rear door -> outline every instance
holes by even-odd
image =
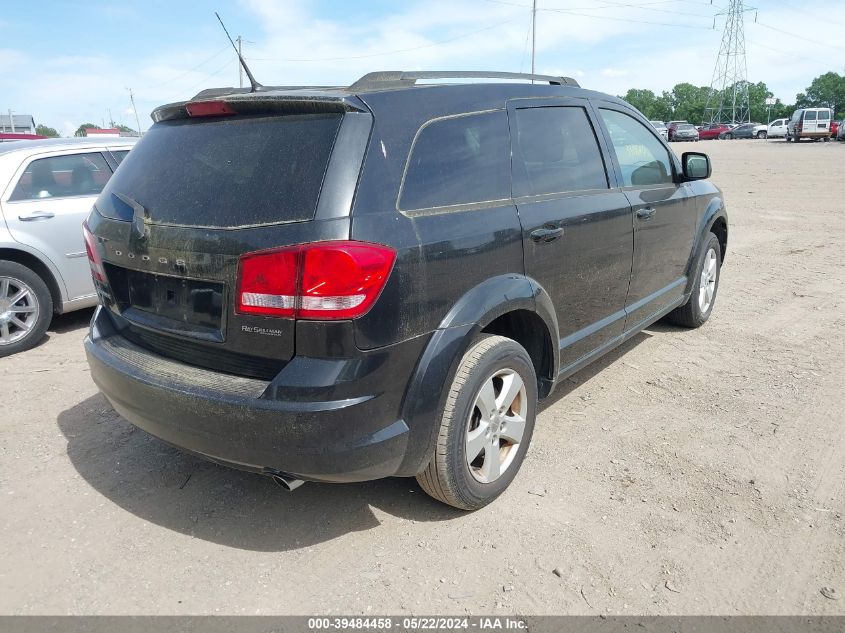
[[[697,209],[688,185],[675,182],[676,163],[667,147],[653,132],[629,111],[613,104],[599,103],[599,111],[603,130],[612,148],[617,176],[634,212],[634,252],[632,278],[626,306],[627,316],[626,329],[636,329],[641,322],[664,310],[683,295],[686,269],[692,247],[697,221]]]
[[[596,128],[597,123],[587,101],[582,99],[512,101],[509,106],[513,144],[513,191],[523,229],[523,242],[526,273],[547,290],[555,305],[559,325],[562,370],[622,334],[624,323],[624,308],[630,277],[633,247],[631,206],[625,195],[616,186],[615,177],[609,174]]]
[[[817,133],[829,133],[830,129],[831,117],[831,112],[826,109],[820,109],[817,113]]]
[[[819,112],[814,109],[804,111],[804,117],[802,131],[805,134],[815,134],[819,128],[818,116]]]
[[[113,174],[101,151],[80,150],[69,152],[42,154],[27,158],[21,165],[3,196],[4,217],[14,240],[35,248],[47,256],[60,271],[69,300],[94,294],[82,233],[82,225],[98,195]]]

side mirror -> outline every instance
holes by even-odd
[[[706,179],[710,177],[712,172],[711,163],[709,158],[706,154],[698,152],[685,152],[682,156],[682,166],[684,178],[687,181]]]

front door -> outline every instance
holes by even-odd
[[[69,300],[94,294],[82,233],[82,225],[89,213],[95,200],[112,173],[101,153],[88,150],[71,154],[36,156],[23,163],[8,189],[3,195],[3,214],[13,239],[38,250],[50,259],[61,273]]]
[[[624,307],[630,278],[633,246],[631,208],[627,197],[615,187],[615,175],[609,174],[595,129],[597,124],[586,99],[543,100],[514,100],[509,107],[513,143],[513,190],[523,230],[523,242],[526,273],[547,291],[555,306],[559,328],[562,371],[573,365],[621,335],[624,324]]]
[[[626,306],[627,317],[625,330],[637,329],[641,324],[678,301],[684,294],[687,268],[697,225],[697,210],[689,192],[689,186],[676,181],[676,165],[666,145],[640,121],[622,107],[604,103],[599,106],[600,118],[613,152],[618,177],[634,212],[634,250],[632,278]]]

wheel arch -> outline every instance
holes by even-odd
[[[719,239],[721,254],[721,263],[725,260],[728,243],[728,234],[729,230],[728,217],[722,198],[717,196],[710,201],[700,223],[687,267],[687,275],[688,279],[686,293],[690,293],[694,281],[691,274],[692,268],[698,260],[707,237],[711,232]]]
[[[64,301],[59,280],[51,265],[34,253],[17,248],[12,248],[0,246],[0,260],[12,261],[31,269],[43,279],[50,292],[55,312],[60,314]]]
[[[551,299],[546,291],[535,281],[521,274],[509,274],[490,278],[465,293],[454,305],[431,336],[409,381],[402,407],[403,417],[410,430],[408,449],[397,474],[401,476],[415,475],[423,470],[428,462],[433,448],[433,439],[438,427],[438,416],[460,361],[472,342],[483,332],[499,334],[514,339],[526,348],[538,372],[538,392],[541,398],[550,392],[559,368],[558,325]]]

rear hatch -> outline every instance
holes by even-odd
[[[325,107],[291,108],[289,104],[284,113],[254,112],[239,115],[225,105],[204,112],[203,116],[180,116],[157,122],[129,154],[101,194],[88,223],[101,253],[104,282],[100,286],[102,299],[118,329],[128,339],[159,354],[199,366],[235,374],[271,379],[295,353],[295,320],[240,313],[234,307],[240,257],[246,253],[321,240],[348,238],[348,216],[317,222],[315,216],[334,147],[345,115],[342,103]]]

